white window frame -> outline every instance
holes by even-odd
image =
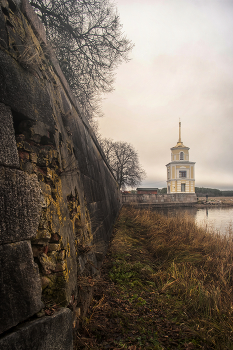
[[[185,170],[179,170],[179,178],[187,178],[187,171]],[[181,176],[184,174],[185,172],[185,176]]]

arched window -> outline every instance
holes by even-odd
[[[180,152],[180,160],[184,160],[184,152]]]

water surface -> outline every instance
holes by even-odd
[[[166,215],[170,216],[183,215],[187,215],[191,218],[195,220],[197,226],[204,228],[211,231],[218,232],[222,234],[228,234],[233,233],[233,207],[213,207],[208,208],[182,207],[177,208],[171,208],[155,209]]]

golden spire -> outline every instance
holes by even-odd
[[[184,146],[182,141],[181,140],[181,123],[179,118],[179,137],[176,147],[175,145],[175,149],[177,147],[187,147],[185,146]]]
[[[178,142],[181,143],[182,142],[181,139],[181,123],[179,120],[179,138]]]

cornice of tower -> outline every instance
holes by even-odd
[[[180,165],[189,165],[196,164],[196,162],[187,161],[183,161],[175,160],[177,161],[172,161],[165,165],[166,166],[173,165],[177,165],[175,164]]]
[[[173,150],[178,149],[176,148],[183,149],[189,150],[190,148],[184,145],[183,146],[183,142],[179,143],[178,141],[177,145],[169,149]]]

